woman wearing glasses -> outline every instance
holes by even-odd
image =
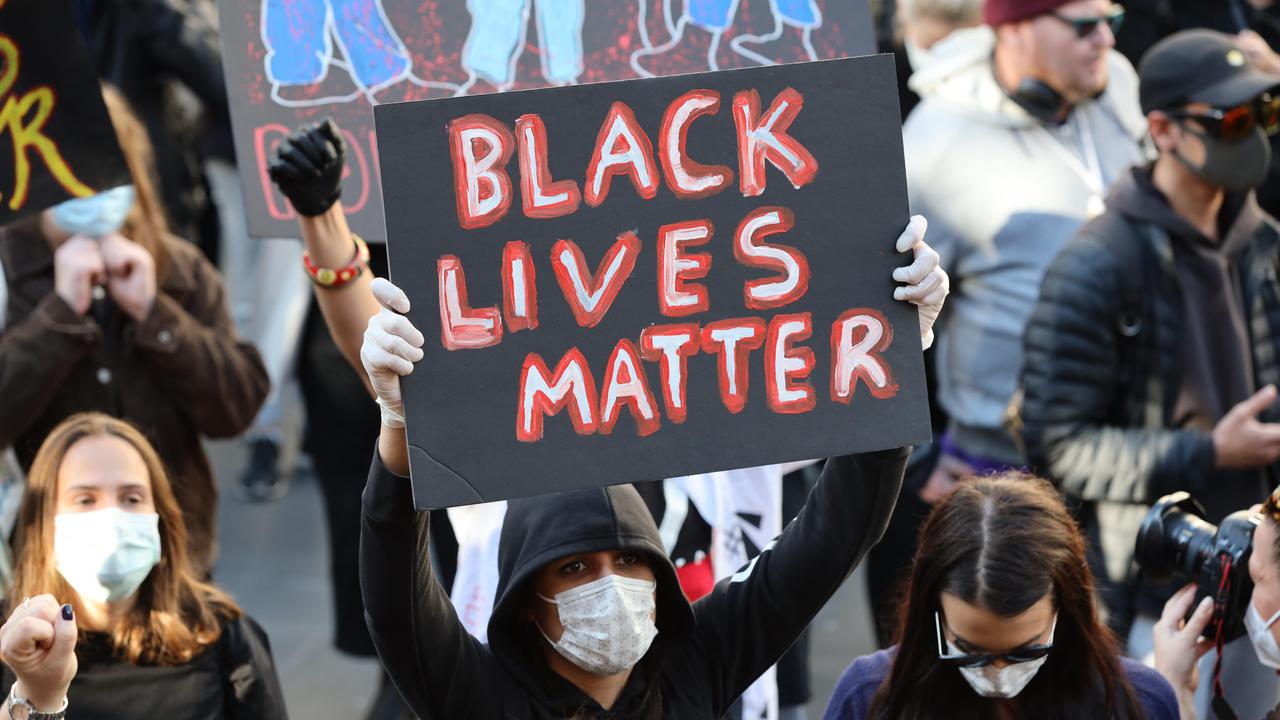
[[[1095,613],[1093,581],[1085,561],[1084,539],[1050,483],[1015,473],[963,482],[951,496],[937,505],[925,521],[901,610],[897,646],[854,661],[840,679],[824,720],[968,718],[1100,718],[1178,720],[1178,705],[1171,687],[1153,670],[1119,656],[1114,638]]]

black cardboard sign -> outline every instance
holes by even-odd
[[[386,0],[218,0],[223,52],[237,153],[250,232],[257,236],[296,236],[295,212],[270,181],[265,169],[280,140],[296,127],[332,115],[342,129],[348,149],[342,201],[352,228],[374,242],[385,238],[372,106],[384,103],[735,68],[765,64],[836,58],[875,52],[874,36],[867,0]]]
[[[85,196],[131,182],[120,150],[102,98],[98,76],[73,20],[66,0],[0,0],[0,224],[5,224],[68,199]]]
[[[427,337],[426,358],[404,383],[416,505],[432,508],[915,444],[931,437],[915,308],[892,299],[892,269],[908,262],[893,249],[909,217],[893,61],[889,55],[383,106],[375,110],[393,277],[412,299],[410,318]]]

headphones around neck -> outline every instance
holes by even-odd
[[[1008,97],[1016,104],[1033,117],[1044,123],[1058,125],[1064,121],[1061,114],[1064,104],[1064,100],[1061,94],[1040,79],[1028,77],[1020,81],[1016,90],[1007,93]]]

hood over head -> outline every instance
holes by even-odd
[[[680,587],[675,569],[665,551],[654,519],[638,492],[628,484],[509,501],[498,550],[499,577],[494,607],[487,630],[492,651],[517,676],[544,665],[540,654],[535,663],[528,655],[531,650],[542,651],[531,639],[543,643],[524,612],[534,596],[529,585],[535,573],[546,564],[565,555],[612,550],[639,551],[647,556],[657,584],[656,599],[658,635],[645,660],[651,660],[691,634],[694,621],[692,610]]]

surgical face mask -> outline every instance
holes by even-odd
[[[133,185],[126,185],[86,197],[68,200],[51,208],[53,222],[60,228],[73,235],[84,235],[92,237],[102,237],[117,231],[123,224],[134,202],[135,192]]]
[[[987,698],[1014,698],[1028,685],[1048,659],[1047,655],[1038,659],[1020,663],[1009,664],[1002,668],[997,668],[993,663],[980,667],[958,667],[959,671],[977,694]],[[1048,644],[1052,644],[1056,626],[1056,616],[1050,631]],[[960,654],[949,640],[946,643],[949,654]]]
[[[140,586],[160,560],[161,545],[157,514],[130,513],[115,507],[102,510],[80,513],[62,513],[55,517],[55,558],[58,571],[85,601],[110,603],[130,597]]]
[[[1210,185],[1231,192],[1243,192],[1255,188],[1266,178],[1271,162],[1271,148],[1267,136],[1261,128],[1255,128],[1251,134],[1242,140],[1231,142],[1214,137],[1181,123],[1182,129],[1201,140],[1205,148],[1205,159],[1202,165],[1196,166],[1175,149],[1173,155],[1189,170]]]
[[[557,606],[563,633],[559,641],[553,642],[539,626],[539,632],[558,653],[583,670],[601,676],[616,675],[633,667],[645,655],[658,632],[653,620],[655,582],[610,575],[557,594],[554,599],[538,597]]]
[[[1260,663],[1274,669],[1280,670],[1280,646],[1270,628],[1280,617],[1280,610],[1266,620],[1262,618],[1251,601],[1245,616],[1245,625],[1252,645]]]

